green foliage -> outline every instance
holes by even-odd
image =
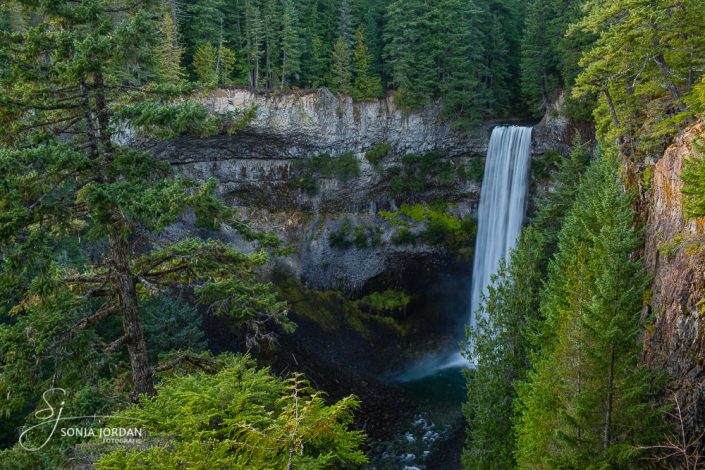
[[[390,152],[392,149],[391,144],[384,142],[375,144],[372,149],[365,153],[365,158],[377,169],[381,163],[384,159]]]
[[[435,97],[442,97],[444,115],[462,127],[468,127],[485,115],[501,115],[511,108],[513,96],[517,95],[512,73],[518,68],[518,42],[520,34],[522,10],[521,2],[481,0],[468,1],[446,0],[430,3],[419,0],[396,0],[389,3],[384,34],[385,42],[384,53],[390,81],[396,89],[395,102],[405,109],[417,109],[426,105]]]
[[[148,299],[144,304],[143,315],[144,329],[148,352],[152,361],[156,361],[160,353],[166,353],[172,351],[181,351],[204,352],[207,346],[205,335],[201,329],[202,318],[197,309],[187,304],[181,299],[162,296]]]
[[[179,42],[178,32],[178,28],[173,15],[169,13],[164,13],[160,30],[162,36],[160,45],[156,51],[158,62],[158,68],[160,75],[160,79],[165,82],[177,83],[185,78],[181,65],[183,50]]]
[[[702,151],[703,143],[699,141],[695,147],[699,150],[700,156],[696,157],[692,157],[686,161],[682,174],[684,201],[685,214],[689,218],[705,217],[705,160],[702,156]]]
[[[384,314],[388,314],[394,312],[405,311],[411,299],[409,295],[404,292],[389,289],[381,292],[374,292],[357,301],[359,305],[374,312]]]
[[[436,186],[446,185],[454,181],[458,176],[450,160],[442,159],[439,152],[431,152],[423,155],[415,155],[411,154],[401,157],[402,165],[389,168],[387,174],[391,191],[395,195],[409,197]]]
[[[605,141],[619,140],[623,154],[636,160],[646,154],[661,154],[669,139],[687,122],[694,110],[684,98],[701,78],[697,71],[705,50],[705,42],[701,33],[705,25],[705,19],[701,13],[702,7],[698,2],[684,2],[675,8],[666,0],[651,1],[635,0],[591,0],[586,3],[586,14],[570,31],[583,32],[599,36],[593,46],[585,52],[580,62],[583,69],[577,78],[573,94],[577,97],[599,95],[599,101],[594,113],[599,136]]]
[[[194,54],[193,61],[194,71],[199,81],[206,86],[210,87],[221,86],[226,86],[230,84],[230,79],[236,60],[234,52],[221,44],[216,48],[209,42],[199,45]]]
[[[355,46],[353,54],[354,83],[352,89],[352,96],[354,100],[361,101],[372,99],[376,99],[382,96],[383,92],[381,80],[378,76],[371,75],[371,66],[372,56],[366,43],[364,29],[361,25],[355,33]]]
[[[447,205],[435,203],[430,205],[422,204],[416,204],[412,205],[404,204],[396,212],[379,212],[382,218],[398,228],[392,240],[394,244],[414,243],[418,240],[431,245],[442,245],[450,252],[468,260],[472,251],[472,245],[476,232],[476,222],[471,216],[461,219],[448,212]]]
[[[555,169],[563,158],[559,152],[555,150],[549,150],[544,153],[540,159],[533,159],[531,165],[531,177],[532,181],[543,179],[547,177],[551,171]]]
[[[362,338],[369,338],[382,327],[401,336],[407,335],[410,327],[405,320],[405,316],[408,294],[400,291],[385,291],[377,293],[372,293],[358,300],[352,300],[342,292],[334,290],[319,291],[303,287],[296,279],[278,274],[276,283],[281,295],[292,307],[293,312],[314,322],[327,331],[343,332],[356,331]]]
[[[135,419],[142,419],[149,434],[148,444],[136,448],[111,450],[99,460],[97,468],[105,470],[151,466],[159,468],[353,468],[367,461],[360,448],[365,436],[362,432],[349,430],[360,401],[351,395],[329,405],[321,391],[316,391],[298,374],[284,380],[274,376],[266,369],[258,369],[248,357],[237,356],[219,359],[223,364],[222,369],[213,374],[203,372],[167,377],[158,387],[157,395],[125,409],[109,420],[111,426],[129,425]]]
[[[633,259],[632,254],[638,247],[638,235],[633,226],[633,214],[630,210],[631,195],[624,191],[617,177],[615,160],[606,157],[593,163],[581,182],[576,202],[561,229],[557,254],[550,264],[548,280],[541,296],[541,313],[546,319],[533,338],[537,353],[526,382],[518,387],[517,462],[522,467],[550,466],[595,468],[636,465],[640,452],[637,446],[651,444],[663,437],[662,410],[655,404],[664,384],[662,375],[639,364],[641,349],[639,339],[641,310],[647,281],[641,260]]]
[[[462,181],[472,181],[481,184],[484,176],[485,159],[484,157],[474,156],[467,165],[458,165],[457,170],[457,176]]]
[[[517,467],[514,456],[516,440],[514,425],[516,417],[512,403],[516,398],[515,385],[524,379],[529,369],[533,348],[529,339],[531,330],[541,319],[539,312],[539,295],[545,266],[542,265],[544,242],[539,231],[529,226],[523,232],[507,263],[503,259],[496,276],[480,306],[476,327],[468,331],[467,339],[469,346],[465,357],[476,367],[467,371],[467,401],[463,409],[469,426],[462,462],[466,469],[480,468],[487,469]]]
[[[342,94],[349,94],[351,90],[351,84],[352,78],[350,54],[349,46],[341,35],[333,46],[331,58],[331,77],[330,86],[333,91]]]
[[[558,91],[572,88],[576,75],[580,71],[578,63],[582,53],[591,46],[595,37],[591,32],[576,31],[566,34],[572,24],[580,20],[583,15],[584,0],[532,0],[527,7],[524,33],[521,46],[521,90],[530,107],[530,113],[535,116],[539,116],[549,110],[549,105],[558,98]],[[576,107],[577,103],[568,97],[562,112],[579,119],[585,117],[589,120],[594,103],[586,96],[578,102],[586,103],[587,116]]]
[[[193,63],[194,71],[199,81],[209,86],[216,86],[218,79],[216,64],[217,64],[217,52],[215,47],[209,42],[199,45],[194,54]]]
[[[380,229],[364,225],[359,225],[353,226],[352,221],[346,217],[340,227],[336,230],[330,232],[329,237],[329,243],[331,247],[339,249],[346,249],[350,248],[354,245],[357,249],[365,249],[377,245],[381,242],[380,237]]]
[[[292,0],[283,0],[282,5],[281,28],[280,48],[281,52],[281,84],[282,88],[286,88],[289,80],[297,75],[301,70],[301,56],[303,47],[299,22],[300,21],[296,7],[296,3]]]
[[[334,231],[331,231],[329,235],[329,243],[331,247],[341,249],[346,249],[351,247],[354,243],[349,238],[350,233],[352,229],[352,223],[350,219],[346,218],[339,229]]]
[[[328,154],[324,154],[308,157],[298,160],[294,164],[295,168],[300,172],[301,176],[304,180],[300,182],[302,188],[309,188],[311,185],[311,180],[318,178],[334,178],[342,182],[345,182],[360,175],[360,163],[354,153],[350,152],[346,152],[338,156],[333,157]]]
[[[44,390],[58,386],[84,397],[92,393],[108,401],[153,394],[154,358],[160,347],[198,347],[196,329],[190,345],[181,337],[161,338],[148,349],[144,333],[149,300],[170,291],[193,288],[198,301],[211,307],[211,313],[230,316],[243,330],[249,345],[272,338],[271,327],[293,327],[285,319],[286,307],[275,295],[272,285],[258,281],[254,270],[269,260],[265,249],[277,248],[278,240],[271,234],[259,234],[235,217],[235,211],[217,198],[215,180],[199,183],[173,174],[167,163],[129,146],[121,134],[127,126],[154,138],[171,138],[186,134],[209,136],[233,124],[210,117],[206,107],[179,95],[190,88],[178,80],[164,81],[162,2],[93,1],[79,6],[65,2],[23,2],[23,11],[32,20],[16,31],[1,33],[0,115],[0,158],[3,180],[0,190],[0,337],[0,388],[3,394],[2,412],[28,424]],[[203,236],[227,224],[258,246],[251,254],[242,254],[223,242],[199,239],[145,243],[187,213],[194,215]],[[160,326],[189,329],[189,313],[176,309]],[[93,403],[77,416],[106,409]],[[220,68],[227,68],[221,54]]]

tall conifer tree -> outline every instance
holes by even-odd
[[[72,1],[22,2],[35,20],[18,31],[0,33],[0,57],[9,59],[0,70],[0,121],[8,124],[0,130],[0,168],[4,176],[0,194],[0,262],[1,284],[0,309],[5,321],[0,325],[2,394],[13,398],[2,403],[5,412],[25,409],[41,387],[60,386],[67,378],[75,340],[107,355],[124,346],[130,361],[134,394],[153,394],[154,365],[149,363],[141,320],[141,302],[170,286],[194,286],[198,301],[215,305],[213,311],[248,323],[254,336],[266,335],[262,322],[277,322],[285,311],[266,284],[259,283],[250,275],[253,268],[267,260],[263,252],[246,255],[221,242],[189,239],[150,248],[140,241],[175,221],[184,211],[193,211],[200,226],[214,230],[227,221],[254,237],[215,196],[215,181],[199,184],[171,174],[167,164],[125,145],[120,133],[127,122],[136,133],[164,139],[186,133],[205,135],[219,132],[226,123],[208,114],[203,106],[175,99],[175,88],[160,81],[155,53],[160,43],[159,28],[162,17],[158,2],[98,0],[77,5]],[[103,345],[94,328],[113,316],[121,319],[122,332]],[[79,240],[85,249],[75,253],[66,250]]]

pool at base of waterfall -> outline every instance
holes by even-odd
[[[465,423],[461,407],[466,392],[465,377],[461,368],[447,368],[439,371],[435,374],[402,384],[408,396],[416,405],[409,415],[395,424],[389,439],[371,443],[370,463],[362,468],[366,470],[427,470],[460,468],[460,455],[464,438]]]

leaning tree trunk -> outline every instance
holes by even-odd
[[[123,319],[124,339],[127,348],[132,370],[136,396],[141,394],[154,395],[155,391],[153,383],[152,373],[149,364],[140,315],[140,308],[136,288],[136,280],[130,268],[129,261],[129,243],[118,234],[114,234],[109,238],[110,253],[113,264],[113,281],[117,287]]]

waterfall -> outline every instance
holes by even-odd
[[[476,315],[483,295],[493,275],[497,272],[501,258],[507,257],[520,233],[526,207],[532,129],[528,127],[494,127],[489,144],[486,160],[478,212],[478,227],[472,275],[470,325],[475,326],[477,319]]]
[[[496,273],[500,260],[508,255],[520,233],[526,207],[532,129],[528,127],[494,127],[489,144],[484,173],[478,213],[478,228],[472,276],[470,324],[474,326],[481,297],[490,281],[492,275]],[[458,350],[452,352],[444,351],[422,359],[390,379],[400,382],[415,381],[446,369],[473,367]]]

